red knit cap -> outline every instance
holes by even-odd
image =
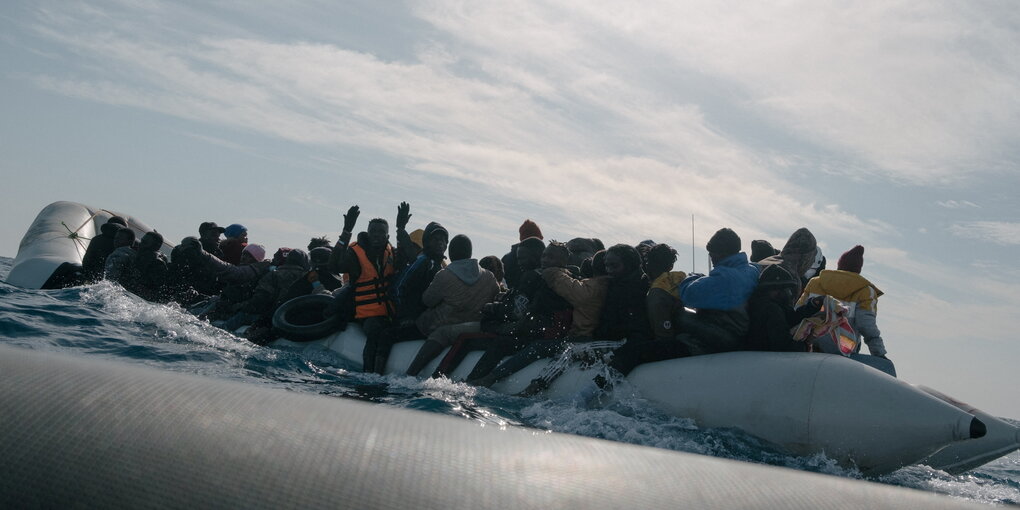
[[[863,257],[864,249],[862,245],[857,245],[840,256],[837,265],[837,269],[856,273],[860,273],[863,265]]]
[[[538,225],[530,219],[526,219],[520,227],[519,232],[521,241],[530,237],[536,237],[540,239],[544,239],[542,233]]]

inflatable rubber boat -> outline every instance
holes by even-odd
[[[737,428],[795,454],[822,453],[869,476],[891,472],[901,467],[924,462],[935,468],[961,472],[1015,451],[1020,445],[1020,429],[932,390],[920,389],[862,363],[840,356],[803,353],[737,352],[649,363],[636,368],[627,378],[629,385],[641,396],[667,413],[694,420],[699,426]],[[63,263],[80,263],[89,239],[113,212],[69,202],[57,202],[44,208],[24,236],[7,283],[29,288],[40,288]],[[342,331],[302,345],[312,349],[330,349],[355,366],[360,365],[365,336],[355,324]],[[572,365],[543,393],[548,398],[568,398],[594,377],[596,369]],[[513,394],[521,391],[552,362],[540,360],[494,385],[493,390]],[[395,344],[385,372],[402,375],[422,344],[422,340]],[[471,352],[449,375],[453,380],[463,379],[482,355]],[[123,214],[140,233],[149,230],[145,225]],[[421,372],[432,373],[443,352]],[[610,398],[630,397],[617,390]],[[277,346],[292,342],[278,339]]]

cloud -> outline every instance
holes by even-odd
[[[466,19],[444,17],[435,10],[422,14],[447,36],[491,45],[451,52],[440,43],[421,45],[409,60],[389,60],[328,44],[271,42],[257,39],[200,37],[185,44],[148,35],[147,25],[122,25],[119,30],[96,32],[71,20],[69,30],[39,29],[45,37],[61,43],[93,65],[105,68],[104,78],[71,79],[50,75],[37,76],[37,85],[59,93],[106,103],[142,108],[204,123],[213,123],[324,148],[360,147],[402,159],[409,171],[429,176],[423,187],[439,194],[456,182],[471,184],[474,191],[459,196],[463,206],[484,205],[495,195],[509,195],[555,211],[564,224],[628,240],[637,236],[687,240],[690,232],[685,219],[694,212],[706,234],[727,225],[752,238],[786,234],[793,225],[812,224],[822,216],[833,233],[868,237],[891,230],[888,224],[856,217],[835,203],[815,201],[809,191],[780,177],[785,165],[711,126],[702,108],[631,79],[626,57],[596,43],[586,26],[553,25],[543,16],[531,17],[511,35],[503,31],[493,36],[523,41],[536,60],[523,64],[478,32],[496,23],[495,12],[472,10]],[[589,46],[603,52],[580,58]],[[414,177],[395,175],[402,182]]]
[[[971,221],[969,222],[958,222],[949,227],[949,231],[953,234],[960,237],[985,241],[1005,246],[1020,245],[1020,223],[993,221]]]
[[[952,209],[975,208],[981,208],[976,204],[966,200],[948,200],[944,201],[939,201],[935,203],[943,208]]]

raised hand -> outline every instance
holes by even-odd
[[[352,232],[355,225],[360,214],[359,206],[355,205],[350,207],[347,213],[343,215],[344,220],[343,231],[346,232]]]
[[[401,202],[398,208],[397,220],[396,223],[397,229],[405,229],[408,223],[411,216],[409,211],[410,205],[406,202]]]

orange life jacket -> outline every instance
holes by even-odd
[[[388,289],[391,277],[395,273],[392,247],[387,244],[383,257],[382,267],[378,268],[368,257],[364,249],[355,242],[349,246],[357,256],[361,270],[360,274],[354,285],[355,318],[360,319],[372,317],[384,317],[393,315],[394,306],[388,297]]]

